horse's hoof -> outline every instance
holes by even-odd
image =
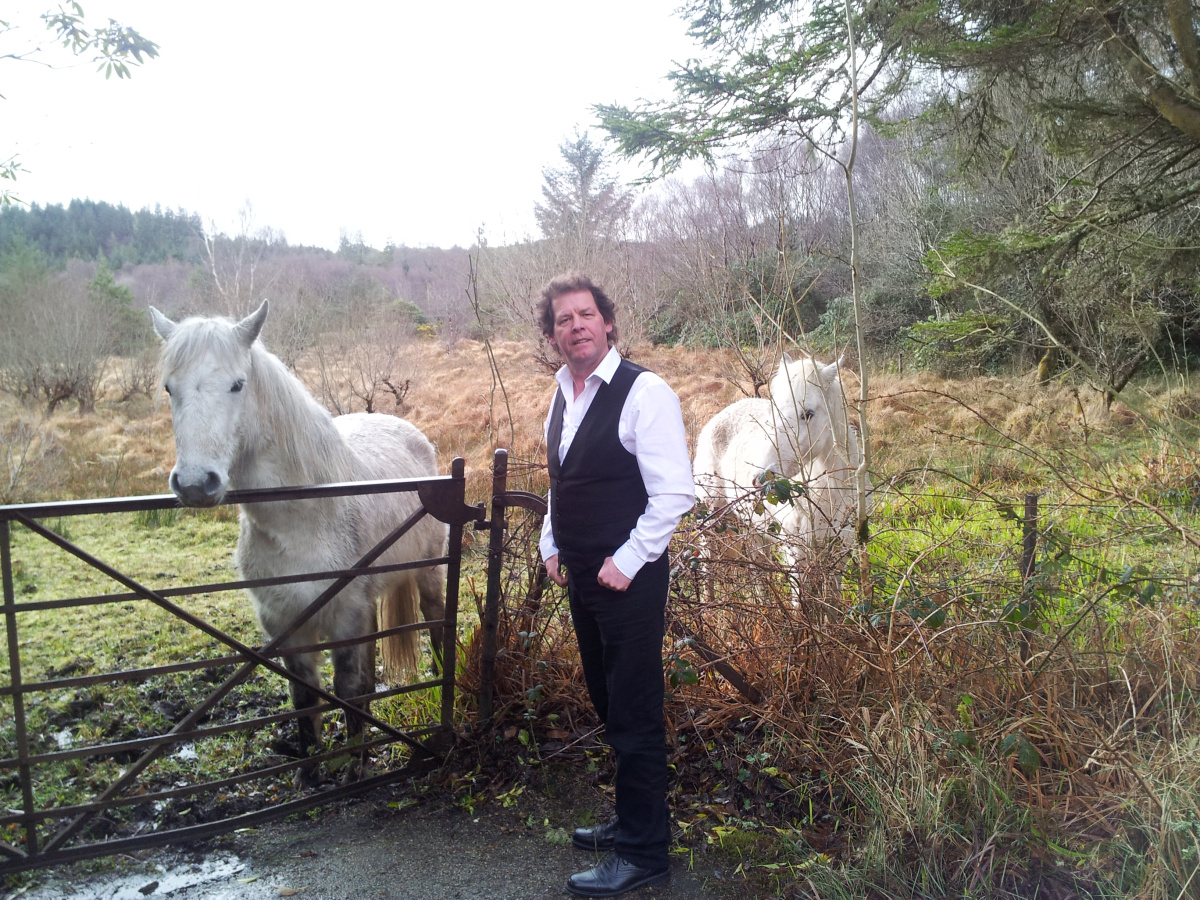
[[[322,779],[319,769],[314,766],[310,768],[303,768],[296,771],[293,781],[294,787],[298,790],[309,790],[315,788],[321,783]]]
[[[369,775],[369,764],[365,762],[360,762],[347,766],[343,772],[339,783],[344,786],[353,784]]]

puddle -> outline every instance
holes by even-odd
[[[111,874],[76,880],[57,880],[52,877],[48,883],[25,892],[6,894],[6,900],[123,900],[142,900],[169,897],[185,900],[254,900],[281,897],[280,887],[256,875],[245,861],[232,853],[214,852],[210,857],[198,862],[191,860],[174,865],[153,865],[148,872],[116,876]]]

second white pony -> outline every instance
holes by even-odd
[[[791,568],[820,548],[838,542],[847,548],[853,543],[856,518],[854,474],[862,455],[847,415],[847,403],[840,375],[840,361],[825,365],[807,355],[794,359],[785,354],[770,384],[770,399],[746,398],[727,407],[706,423],[698,438],[693,466],[699,501],[715,512],[744,504],[761,511],[749,513],[750,520],[765,533],[777,531],[786,562]],[[801,494],[776,503],[763,502],[762,484],[768,473],[785,477],[805,488]]]

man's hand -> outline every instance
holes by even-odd
[[[604,561],[597,577],[599,584],[613,591],[624,592],[631,583],[631,579],[624,575],[615,564],[612,557],[608,557]]]
[[[561,587],[567,586],[567,577],[561,570],[559,563],[559,556],[556,554],[546,560],[546,564],[547,574],[554,583]]]

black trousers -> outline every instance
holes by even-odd
[[[668,777],[663,706],[663,660],[664,614],[669,585],[669,564],[666,554],[641,568],[626,592],[614,592],[597,583],[598,566],[576,573],[568,569],[569,602],[589,694],[605,730],[606,741],[616,753],[616,811],[619,822],[615,848],[619,856],[637,866],[657,869],[667,866],[670,834],[666,795]]]

